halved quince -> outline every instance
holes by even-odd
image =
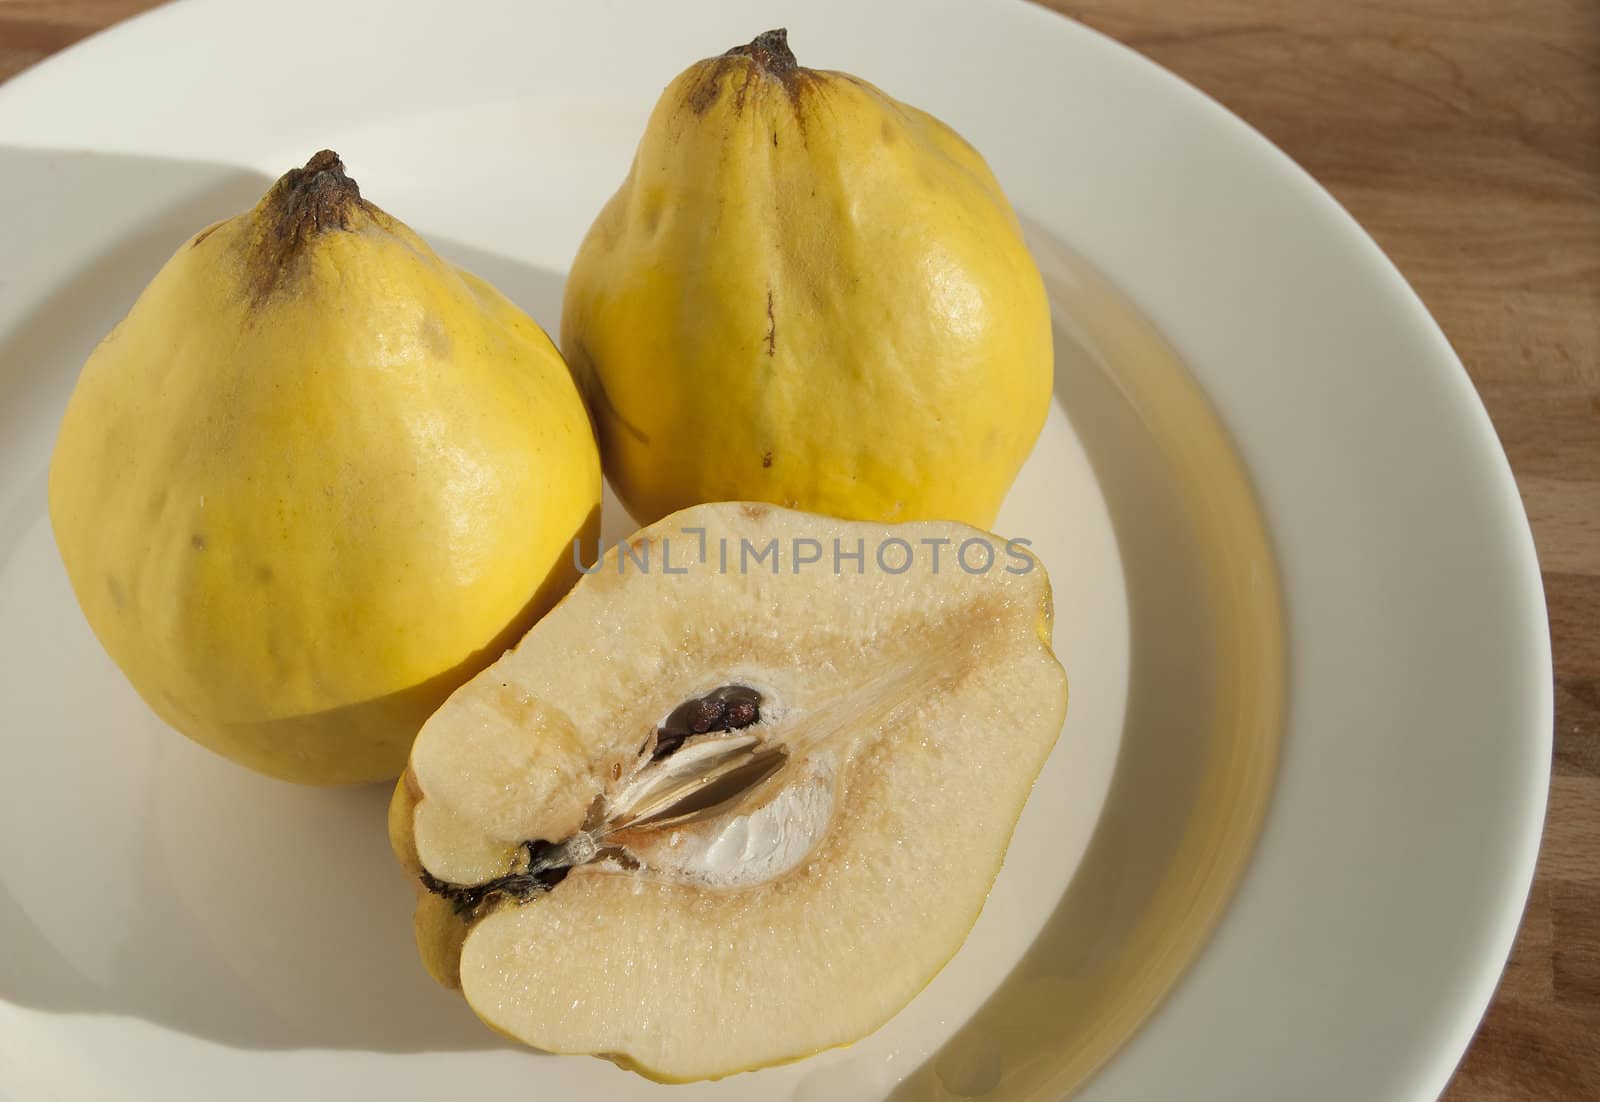
[[[747,504],[711,504],[673,514],[614,549],[514,649],[453,695],[422,729],[390,810],[391,841],[418,885],[417,936],[429,972],[462,991],[474,1011],[496,1029],[549,1052],[599,1054],[659,1080],[696,1080],[782,1062],[861,1038],[901,1009],[955,953],[978,916],[1031,787],[1061,729],[1067,681],[1050,648],[1051,594],[1042,566],[1018,546],[957,523],[927,522],[884,527]]]

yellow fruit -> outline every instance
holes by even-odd
[[[426,968],[496,1030],[550,1052],[599,1054],[657,1080],[710,1079],[797,1058],[865,1036],[904,1006],[956,952],[979,914],[1032,785],[1060,732],[1067,703],[1066,677],[1051,651],[1051,592],[1042,565],[1009,543],[964,525],[938,521],[885,527],[736,502],[694,506],[645,529],[607,556],[518,646],[452,696],[421,730],[389,813],[390,843],[418,890],[414,932]],[[917,551],[941,542],[988,566],[977,572]]]
[[[492,660],[562,595],[576,577],[571,541],[596,533],[600,492],[598,455],[587,415],[561,357],[538,326],[484,282],[441,261],[411,230],[364,199],[330,151],[281,178],[253,210],[202,231],[178,250],[85,364],[66,411],[49,472],[50,513],[57,543],[83,611],[102,643],[155,713],[196,741],[257,770],[303,783],[359,783],[398,775],[418,727],[452,690]]]
[[[627,178],[589,230],[568,280],[560,342],[596,417],[606,472],[623,502],[642,524],[699,501],[758,499],[855,519],[941,518],[989,526],[1044,422],[1052,386],[1052,337],[1046,294],[1007,200],[979,153],[938,120],[847,74],[798,68],[780,30],[689,68],[669,85],[654,110]]]

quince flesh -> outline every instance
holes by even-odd
[[[657,1080],[700,1080],[781,1062],[856,1040],[881,1025],[917,993],[958,949],[979,914],[1030,789],[1063,725],[1067,681],[1050,648],[1051,594],[1043,568],[1029,555],[963,524],[927,522],[893,526],[838,520],[760,505],[724,503],[690,508],[645,529],[610,554],[510,652],[453,695],[422,729],[390,807],[390,840],[417,889],[416,938],[427,969],[495,1029],[549,1052],[598,1054]],[[992,568],[972,574],[954,558],[967,540],[989,546]],[[969,547],[966,564],[982,564],[982,547]],[[773,555],[751,563],[744,546]]]

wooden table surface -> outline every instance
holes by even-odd
[[[1200,87],[1257,127],[1326,185],[1371,233],[1421,294],[1465,362],[1500,433],[1533,523],[1550,609],[1556,668],[1556,744],[1548,823],[1537,877],[1517,945],[1496,999],[1445,1098],[1449,1102],[1600,1099],[1600,0],[1194,0],[1047,0],[1054,7],[1127,43]],[[153,5],[152,0],[0,0],[0,80],[104,26]]]

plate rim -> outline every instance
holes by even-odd
[[[1289,173],[1300,196],[1320,204],[1337,221],[1346,237],[1364,251],[1367,264],[1387,280],[1393,301],[1404,304],[1410,322],[1423,326],[1433,343],[1433,356],[1416,366],[1434,373],[1462,399],[1477,449],[1492,461],[1501,534],[1514,546],[1517,562],[1507,570],[1506,582],[1518,590],[1526,622],[1533,629],[1523,677],[1532,689],[1526,705],[1531,762],[1542,763],[1529,774],[1523,795],[1527,809],[1513,843],[1519,855],[1506,871],[1504,896],[1493,935],[1472,968],[1471,994],[1459,1004],[1445,1035],[1434,1043],[1426,1080],[1416,1085],[1417,1100],[1435,1100],[1447,1088],[1477,1035],[1508,965],[1531,895],[1548,814],[1554,743],[1554,656],[1548,608],[1537,547],[1510,461],[1474,382],[1446,332],[1395,261],[1332,191],[1258,128],[1207,91],[1107,33],[1033,0],[984,0],[989,7],[1016,7],[1040,27],[1059,20],[1182,96],[1201,103],[1217,125],[1230,128],[1257,148],[1255,153]],[[1252,852],[1244,877],[1248,880],[1256,871],[1261,855]],[[1275,560],[1280,557],[1270,512],[1267,516]],[[1292,738],[1293,713],[1285,716],[1284,744]],[[1178,980],[1175,991],[1191,982],[1193,969]],[[1226,924],[1237,898],[1237,891],[1219,925]],[[1263,834],[1270,830],[1275,808],[1269,808]]]

